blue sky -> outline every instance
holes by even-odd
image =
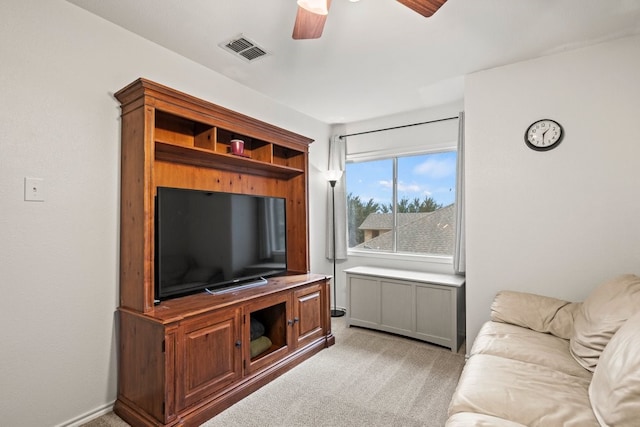
[[[456,159],[456,152],[444,152],[415,156],[399,157],[398,162],[398,199],[405,197],[412,201],[416,197],[422,200],[426,196],[432,197],[436,202],[446,206],[455,202]],[[391,204],[393,175],[391,159],[382,160],[356,163],[348,163],[346,177],[347,193],[352,193],[359,196],[365,204],[370,198],[379,203]]]

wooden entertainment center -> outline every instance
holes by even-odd
[[[144,79],[139,79],[114,94],[121,104],[121,218],[118,395],[113,411],[133,426],[182,426],[199,425],[304,360],[336,342],[331,330],[329,276],[309,273],[307,169],[310,139]],[[154,295],[155,265],[155,197],[158,186],[280,197],[286,199],[287,275],[271,278],[266,285],[214,294],[200,293],[157,302]],[[272,345],[257,355],[252,354],[250,339],[252,320],[260,319]],[[244,156],[231,153],[231,139],[244,139]]]

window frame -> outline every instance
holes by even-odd
[[[353,163],[357,163],[380,160],[391,160],[395,165],[392,172],[394,182],[393,203],[397,205],[397,159],[401,157],[435,154],[446,152],[455,152],[458,158],[457,141],[453,141],[448,143],[433,145],[428,148],[421,147],[402,150],[390,149],[380,150],[346,155],[346,164]],[[353,248],[347,246],[347,256],[352,257],[372,258],[420,262],[427,262],[437,264],[453,265],[453,254],[449,255],[428,254],[404,252],[388,251],[365,250]],[[457,178],[455,189],[457,200],[458,187]],[[345,182],[345,195],[350,191]],[[349,212],[347,207],[347,218],[345,218],[348,225],[348,218]],[[456,160],[456,177],[458,164]]]

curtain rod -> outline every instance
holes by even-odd
[[[351,136],[355,136],[360,135],[390,130],[420,125],[427,124],[451,120],[460,118],[458,116],[454,116],[445,118],[422,122],[404,125],[386,128],[367,131],[356,133],[351,134],[339,135],[340,139]]]

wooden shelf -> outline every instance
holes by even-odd
[[[214,295],[206,293],[195,294],[163,301],[155,305],[152,310],[144,314],[146,318],[162,324],[177,322],[189,317],[194,317],[215,309],[226,308],[235,304],[244,302],[276,293],[291,290],[297,287],[314,283],[327,276],[310,273],[280,276],[268,279],[268,285],[241,289],[237,291],[228,292]],[[130,310],[133,314],[136,311]]]
[[[305,173],[304,169],[291,167],[279,164],[267,163],[250,158],[229,154],[225,154],[205,149],[194,147],[187,147],[156,141],[155,146],[155,154],[156,160],[185,164],[222,170],[235,171],[253,175],[278,178],[283,179],[287,179]]]
[[[248,174],[286,179],[305,173],[306,161],[305,151],[273,143],[216,125],[187,118],[156,109],[154,134],[155,146],[155,159],[160,160],[210,168],[233,171],[239,170]],[[236,155],[231,152],[231,142],[234,138],[244,140],[244,151],[242,155]]]

